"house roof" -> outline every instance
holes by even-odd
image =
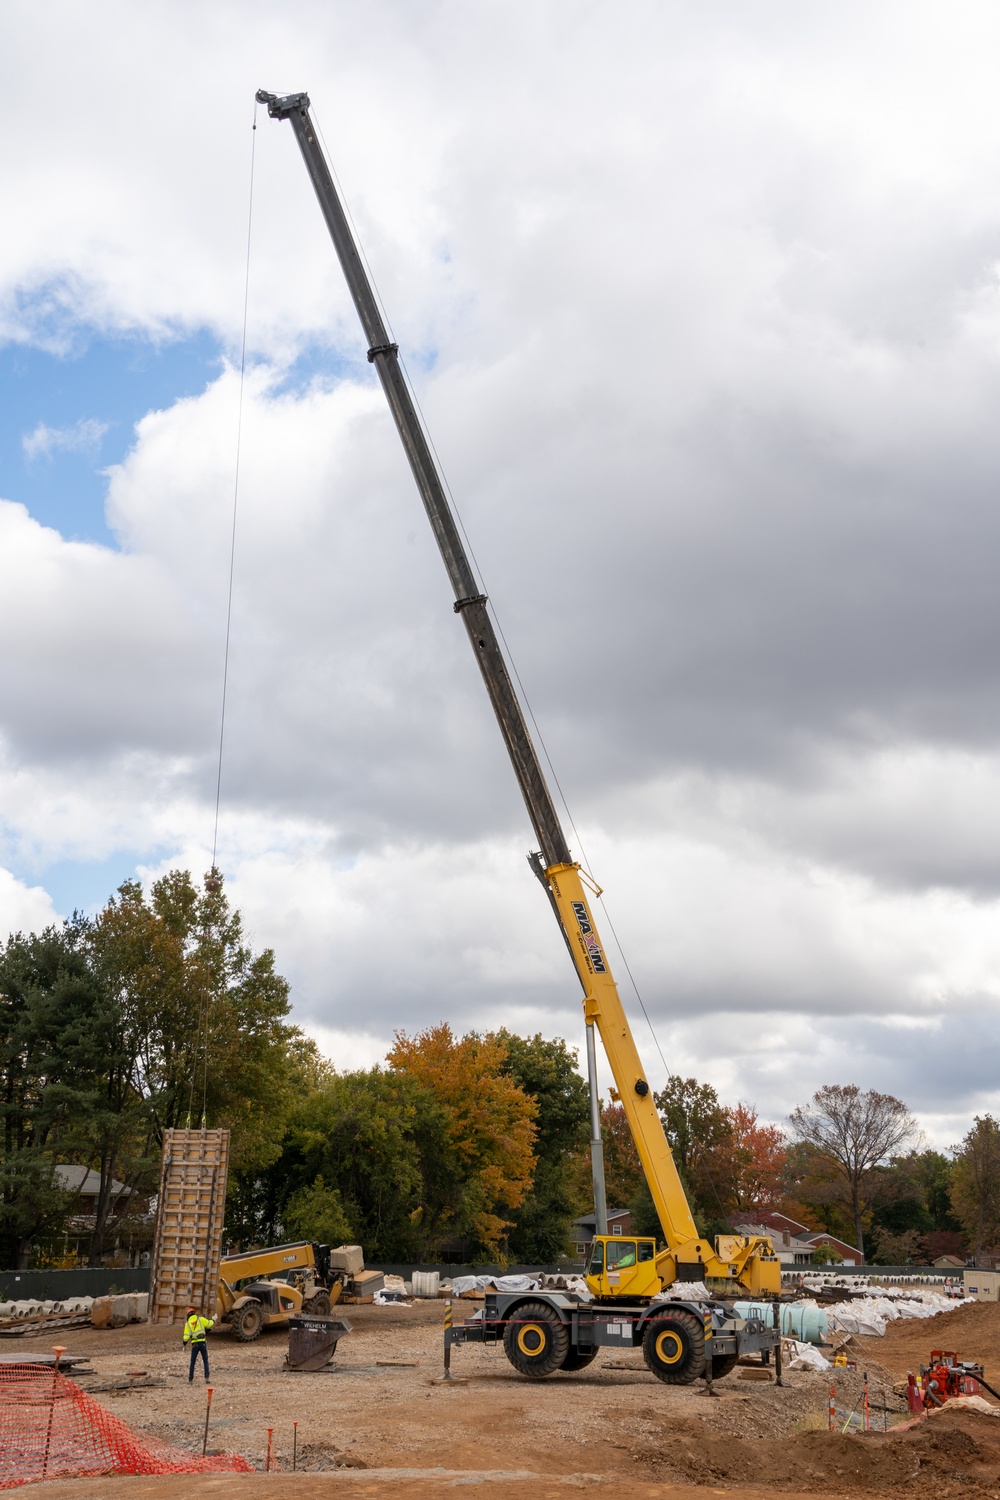
[[[98,1198],[100,1190],[100,1174],[85,1166],[77,1164],[58,1164],[53,1168],[62,1188],[67,1191],[73,1191],[83,1197]],[[129,1194],[131,1190],[123,1184],[112,1178],[111,1185],[111,1198]]]
[[[754,1212],[752,1218],[746,1214],[735,1226],[744,1231],[762,1230],[766,1232],[787,1233],[791,1241],[805,1249],[812,1249],[828,1246],[835,1249],[845,1260],[860,1261],[860,1254],[856,1247],[825,1231],[817,1231],[795,1221],[788,1216],[772,1210],[759,1210]]]
[[[596,1230],[596,1217],[594,1213],[576,1218],[573,1222],[574,1226],[583,1229]],[[630,1216],[630,1209],[608,1209],[607,1218],[609,1223]]]

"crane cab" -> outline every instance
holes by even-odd
[[[655,1266],[656,1242],[654,1238],[597,1235],[592,1242],[586,1275],[587,1283],[595,1298],[634,1299],[651,1297],[662,1289],[662,1283]]]

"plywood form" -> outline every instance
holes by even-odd
[[[229,1130],[178,1129],[165,1131],[150,1292],[150,1321],[164,1323],[182,1322],[190,1305],[209,1316],[214,1316],[222,1246],[230,1136]]]

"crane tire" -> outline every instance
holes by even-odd
[[[738,1352],[724,1355],[713,1355],[712,1360],[712,1381],[722,1379],[729,1375],[736,1366],[739,1358]]]
[[[643,1356],[648,1369],[661,1381],[672,1384],[689,1384],[704,1374],[706,1366],[704,1329],[701,1320],[688,1313],[679,1311],[652,1318],[646,1324],[643,1336]]]
[[[232,1313],[229,1320],[231,1330],[235,1339],[240,1342],[253,1342],[260,1334],[264,1325],[264,1313],[260,1302],[248,1302]]]
[[[329,1294],[324,1290],[315,1294],[302,1304],[302,1313],[325,1316],[331,1312],[331,1302]]]
[[[599,1352],[596,1348],[588,1351],[583,1351],[571,1348],[563,1362],[560,1368],[566,1372],[573,1372],[583,1369],[593,1362]]]
[[[504,1331],[504,1349],[509,1361],[519,1373],[536,1378],[548,1376],[564,1366],[564,1362],[570,1351],[569,1330],[551,1307],[539,1302],[527,1302],[516,1307]]]

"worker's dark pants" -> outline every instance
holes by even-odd
[[[197,1357],[200,1352],[203,1361],[205,1381],[209,1380],[209,1365],[207,1351],[207,1344],[205,1340],[196,1341],[192,1340],[190,1346],[190,1362],[189,1381],[193,1381]]]

